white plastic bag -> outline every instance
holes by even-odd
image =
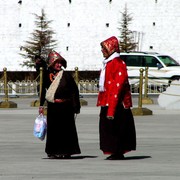
[[[47,125],[46,118],[47,117],[42,114],[40,114],[35,120],[34,124],[34,128],[33,132],[34,136],[43,141],[45,137],[46,133]]]

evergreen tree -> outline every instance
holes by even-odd
[[[133,19],[130,14],[128,14],[127,6],[125,4],[125,7],[124,12],[121,12],[122,16],[122,20],[123,21],[119,22],[120,26],[120,28],[117,28],[120,30],[120,34],[119,39],[120,37],[120,41],[119,43],[121,52],[126,52],[135,50],[136,46],[137,48],[137,43],[134,42],[133,34],[131,30],[129,30],[129,25]]]
[[[52,21],[52,20],[48,21],[45,13],[43,9],[42,8],[41,15],[34,14],[36,19],[35,22],[36,28],[31,34],[32,36],[29,41],[24,41],[26,42],[25,46],[21,46],[21,50],[25,52],[19,54],[25,59],[27,59],[20,65],[24,66],[31,67],[29,68],[35,67],[35,61],[34,57],[37,56],[39,56],[46,60],[49,52],[56,47],[57,43],[56,42],[52,37],[55,33],[49,26]]]

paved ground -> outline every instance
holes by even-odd
[[[99,149],[98,130],[98,118],[99,108],[95,107],[96,97],[83,98],[88,101],[88,106],[83,106],[81,112],[76,121],[82,154],[70,160],[51,160],[46,158],[46,154],[44,152],[45,141],[40,141],[33,136],[33,128],[34,120],[37,115],[38,109],[35,107],[30,107],[30,103],[36,98],[15,98],[10,100],[17,103],[18,108],[14,109],[0,109],[0,180],[85,180],[166,180],[176,180],[180,179],[180,111],[176,110],[164,110],[159,107],[156,102],[156,97],[154,100],[155,104],[151,105],[144,105],[142,106],[153,110],[153,115],[147,116],[135,116],[136,129],[137,133],[137,150],[127,154],[125,160],[113,161],[103,160],[106,158]],[[137,99],[135,96],[133,99],[135,108],[137,104]]]

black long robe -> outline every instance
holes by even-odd
[[[100,149],[106,154],[123,153],[123,154],[127,152],[132,150],[136,150],[136,134],[134,120],[131,110],[132,109],[124,109],[123,104],[119,103],[116,109],[115,115],[113,120],[110,120],[106,118],[107,114],[107,111],[108,107],[101,107],[100,118],[100,124],[99,128],[100,134]]]

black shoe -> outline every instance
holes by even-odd
[[[65,155],[64,154],[63,159],[71,159],[71,155]]]
[[[58,158],[57,155],[53,154],[48,154],[48,156],[47,154],[48,158],[53,159],[57,159]]]
[[[46,155],[50,158],[48,159],[71,159],[71,155],[67,155],[57,154],[48,154]]]
[[[110,155],[110,156],[105,159],[107,160],[123,160],[124,159],[124,155],[122,154],[114,154]]]

